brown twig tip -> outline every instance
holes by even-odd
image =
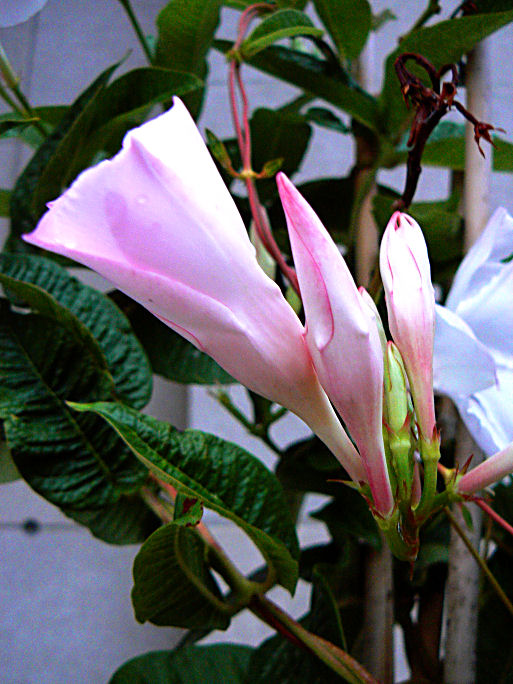
[[[480,142],[482,138],[494,146],[490,133],[491,130],[503,131],[488,123],[478,121],[456,98],[458,83],[458,72],[455,64],[445,64],[438,71],[429,60],[420,54],[409,52],[398,56],[393,64],[400,84],[401,92],[408,108],[410,104],[416,109],[407,143],[409,149],[407,163],[407,172],[404,191],[401,197],[393,205],[394,210],[407,208],[412,202],[421,172],[422,157],[427,140],[437,125],[453,106],[474,126],[474,136],[480,152],[484,156]],[[430,81],[430,85],[426,85],[420,78],[406,68],[407,61],[413,61],[425,71]],[[441,83],[442,76],[450,72],[450,79]]]

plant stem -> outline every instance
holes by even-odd
[[[123,7],[134,30],[141,46],[150,64],[153,64],[154,59],[146,38],[142,30],[135,14],[131,6],[130,0],[118,0]]]
[[[354,659],[344,651],[325,640],[313,634],[307,630],[279,607],[264,596],[256,596],[249,605],[250,610],[261,619],[292,642],[316,655],[324,664],[352,684],[378,684],[377,680]]]
[[[424,11],[417,20],[410,30],[409,33],[417,29],[422,27],[432,16],[441,12],[441,8],[438,0],[429,0],[428,5]]]
[[[499,598],[510,614],[513,616],[513,605],[508,597],[488,567],[486,563],[482,558],[466,536],[465,532],[457,520],[448,507],[445,507],[444,511],[453,527],[470,553],[473,557],[483,573],[486,577]]]

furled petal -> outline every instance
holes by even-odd
[[[380,269],[385,291],[390,331],[404,361],[409,380],[420,430],[426,440],[431,440],[435,427],[432,370],[432,362],[434,338],[434,293],[431,281],[430,268],[426,244],[420,227],[412,218],[399,212],[395,212],[387,225],[380,248]]]
[[[476,337],[469,326],[458,316],[443,306],[436,305],[436,319],[433,368],[434,376],[434,387],[436,391],[454,398],[463,395],[468,395],[496,384],[496,364],[490,351]]]
[[[348,460],[350,475],[357,480],[366,478],[359,457],[341,426],[318,381],[305,343],[303,327],[276,284],[266,276],[259,266],[240,216],[190,116],[182,103],[175,98],[173,109],[129,133],[124,139],[122,151],[114,158],[84,172],[60,198],[53,202],[33,233],[24,237],[28,242],[72,258],[96,270],[212,357],[234,377],[251,389],[289,408],[303,418],[340,458]]]
[[[457,310],[459,303],[465,300],[472,300],[480,295],[483,287],[494,289],[494,279],[502,272],[504,265],[504,260],[512,256],[513,250],[513,219],[504,208],[499,208],[495,212],[481,235],[466,255],[459,267],[445,305],[452,310]]]
[[[0,27],[10,27],[28,20],[32,16],[38,12],[46,4],[47,0],[3,0],[0,4]]]
[[[394,506],[384,454],[382,427],[383,359],[378,331],[372,314],[364,302],[338,249],[312,209],[283,173],[279,173],[277,180],[281,199],[284,208],[305,311],[307,330],[307,341],[317,373],[324,388],[340,413],[357,445],[364,462],[375,505],[382,514],[387,515]]]
[[[458,490],[463,494],[472,494],[481,490],[499,481],[507,475],[513,472],[513,444],[510,444],[499,452],[495,454],[461,477],[458,483]]]

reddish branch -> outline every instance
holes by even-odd
[[[458,79],[456,64],[447,64],[436,70],[432,63],[420,54],[414,53],[403,53],[396,58],[394,65],[406,105],[412,104],[415,109],[415,113],[407,145],[409,147],[405,188],[401,198],[395,203],[394,208],[399,209],[407,208],[411,203],[420,177],[422,155],[429,136],[443,117],[453,106],[474,126],[474,136],[481,154],[485,156],[480,144],[481,138],[494,145],[490,134],[490,130],[500,130],[490,124],[478,121],[460,102],[455,99],[457,93]],[[406,68],[407,61],[413,61],[425,71],[430,81],[430,85],[426,85],[423,81]],[[451,74],[450,80],[442,82],[442,77],[447,73]]]

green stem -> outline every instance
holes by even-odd
[[[316,655],[323,663],[351,684],[379,684],[364,667],[347,653],[333,644],[313,634],[307,630],[279,607],[264,596],[255,596],[249,606],[250,610],[257,616],[291,641]]]
[[[438,0],[429,0],[428,5],[424,11],[412,27],[409,32],[410,33],[415,30],[422,27],[432,16],[441,12],[441,8]]]
[[[420,501],[415,510],[415,517],[420,526],[429,515],[432,510],[437,493],[437,481],[438,463],[440,459],[440,449],[438,440],[434,439],[430,442],[426,442],[421,438],[419,446],[424,469],[424,474],[422,492]]]
[[[381,529],[394,556],[400,560],[408,562],[413,562],[416,558],[418,551],[418,540],[413,537],[410,543],[402,537],[399,525],[400,511],[396,510],[388,519],[375,519]]]
[[[460,537],[464,544],[479,566],[481,570],[488,580],[499,598],[510,614],[513,616],[513,605],[484,560],[473,546],[467,537],[464,531],[457,520],[448,507],[444,507],[444,511],[454,529]]]
[[[153,64],[154,59],[146,38],[142,30],[135,14],[130,4],[130,0],[119,0],[125,11],[143,50],[150,64]]]

